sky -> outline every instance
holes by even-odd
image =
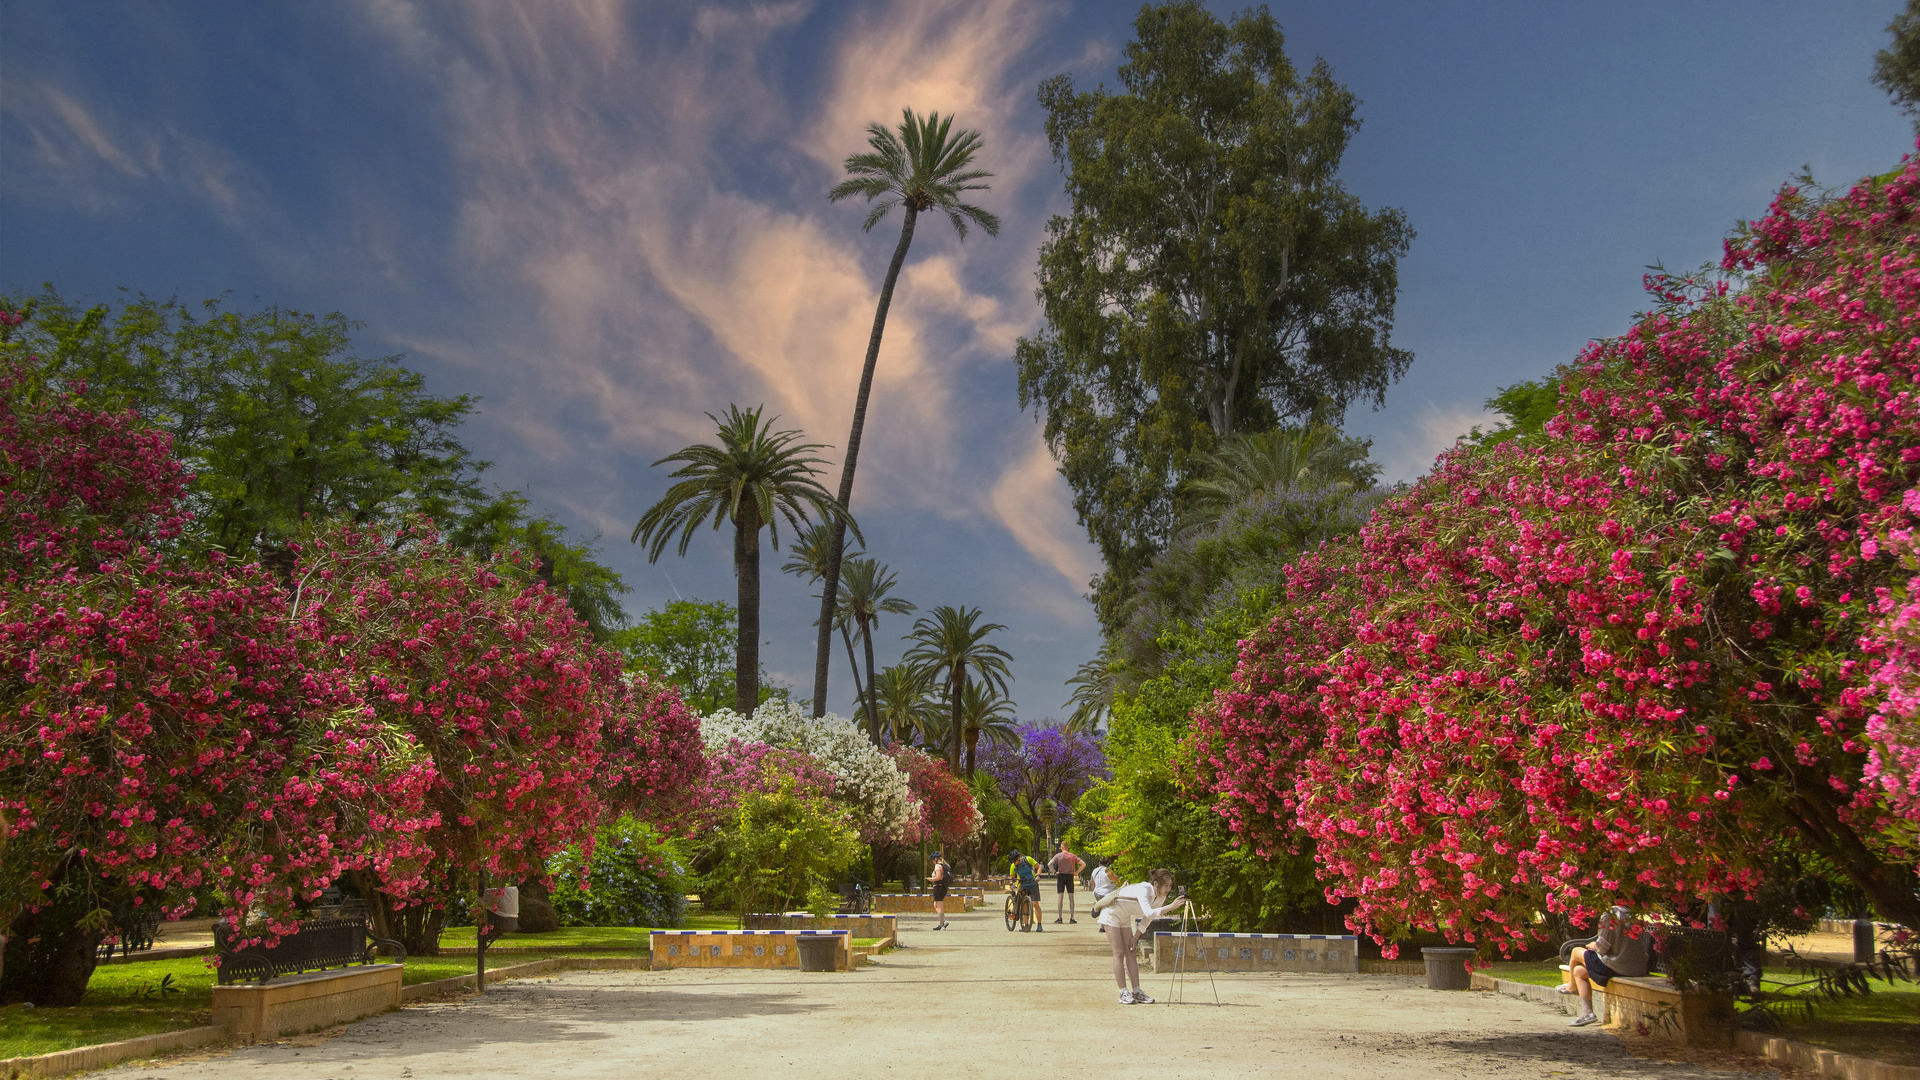
[[[1017,404],[1013,344],[1039,328],[1033,273],[1047,218],[1066,206],[1034,90],[1063,71],[1085,86],[1114,82],[1136,7],[1065,0],[795,0],[791,2],[311,0],[298,4],[0,1],[0,288],[17,294],[51,281],[69,300],[114,303],[120,292],[341,313],[362,322],[358,353],[403,356],[436,393],[483,399],[463,438],[492,467],[485,476],[602,545],[636,615],[676,598],[733,599],[730,535],[709,532],[652,565],[627,537],[669,482],[654,460],[713,434],[707,414],[756,405],[829,448],[824,482],[834,488],[876,297],[900,219],[861,232],[864,207],[825,201],[869,122],[897,123],[902,107],[941,111],[982,135],[998,238],[921,223],[887,324],[853,502],[871,553],[899,573],[898,593],[921,606],[979,606],[1014,659],[1012,693],[1023,720],[1064,716],[1065,681],[1100,643],[1086,591],[1099,566],[1031,413]],[[1272,4],[1297,67],[1322,57],[1362,104],[1340,179],[1370,207],[1400,207],[1418,234],[1403,262],[1393,343],[1416,357],[1382,408],[1348,415],[1392,481],[1417,479],[1458,435],[1491,419],[1483,404],[1499,387],[1546,374],[1642,311],[1645,268],[1688,269],[1718,258],[1724,236],[1805,167],[1826,186],[1891,169],[1914,144],[1911,125],[1868,80],[1898,0],[1479,3],[1323,1]],[[775,680],[810,695],[815,601],[764,554],[763,660]],[[896,658],[911,619],[895,616],[875,635],[881,664]],[[853,686],[838,650],[829,708],[851,713]]]

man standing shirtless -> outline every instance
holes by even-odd
[[[1058,851],[1049,862],[1049,868],[1056,876],[1057,903],[1055,924],[1063,923],[1063,912],[1067,921],[1077,923],[1074,879],[1085,864],[1084,860],[1069,850],[1067,841],[1061,840]]]

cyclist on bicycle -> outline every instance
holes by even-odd
[[[1041,905],[1038,876],[1040,869],[1039,864],[1025,854],[1016,851],[1008,874],[1016,893],[1024,898],[1022,904],[1031,903],[1034,914],[1033,932],[1041,932],[1042,928],[1039,924]]]

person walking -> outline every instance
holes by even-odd
[[[1058,851],[1049,862],[1049,869],[1056,875],[1056,924],[1063,923],[1063,913],[1069,922],[1078,923],[1075,897],[1075,878],[1085,865],[1084,860],[1069,850],[1068,843],[1064,838],[1060,843]]]
[[[1120,887],[1093,905],[1109,939],[1113,960],[1113,969],[1121,1004],[1151,1004],[1155,1001],[1140,988],[1136,946],[1140,929],[1170,911],[1191,902],[1184,896],[1168,899],[1173,885],[1172,871],[1158,867],[1150,873],[1148,881]]]
[[[944,909],[944,905],[953,876],[951,868],[940,851],[934,851],[931,856],[932,865],[929,880],[934,911],[939,917],[939,923],[932,929],[944,930],[947,926]]]
[[[1033,932],[1041,932],[1044,928],[1039,924],[1043,913],[1038,882],[1039,865],[1036,861],[1020,852],[1016,852],[1009,870],[1010,888],[1015,890],[1031,904],[1034,918]],[[1022,927],[1023,932],[1028,928]]]

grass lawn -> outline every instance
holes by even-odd
[[[216,976],[200,956],[98,966],[80,1006],[38,1009],[17,1005],[0,1009],[0,1058],[34,1055],[210,1024],[210,991]],[[403,972],[404,986],[474,973],[475,957],[409,957]],[[594,956],[594,945],[574,946],[562,944],[555,955]],[[503,956],[488,964],[491,971],[532,958]],[[609,933],[629,936],[613,939],[616,948],[642,932],[618,927]]]
[[[532,948],[563,950],[628,948],[640,950],[648,947],[650,935],[655,928],[624,927],[567,927],[544,933],[513,933],[496,940],[493,947]],[[724,930],[738,928],[737,918],[720,915],[689,915],[681,927],[664,929],[703,930]],[[472,927],[454,927],[442,932],[439,942],[442,948],[474,947],[475,941]]]

